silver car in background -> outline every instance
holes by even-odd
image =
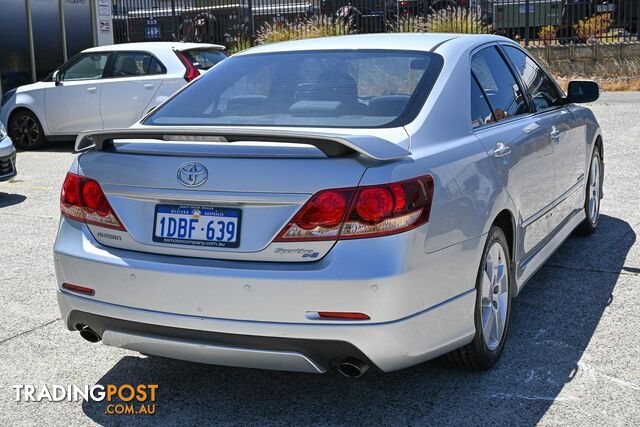
[[[215,364],[320,373],[336,368],[346,376],[358,377],[371,367],[390,372],[446,354],[455,365],[482,370],[495,365],[504,347],[512,301],[532,275],[576,228],[591,234],[598,224],[603,171],[603,144],[598,124],[591,111],[575,104],[593,101],[600,95],[596,82],[573,81],[566,96],[543,68],[516,43],[494,35],[376,34],[287,42],[253,48],[229,58],[186,87],[130,129],[80,134],[75,145],[81,153],[68,172],[61,194],[62,216],[54,249],[60,310],[66,326],[88,340],[150,354]]]
[[[16,151],[11,139],[9,138],[5,127],[1,121],[0,124],[0,181],[5,181],[15,177],[17,173],[16,162]]]

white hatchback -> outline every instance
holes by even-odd
[[[137,121],[146,113],[190,81],[225,58],[224,46],[211,44],[172,42],[148,42],[104,46],[87,49],[74,57],[55,71],[45,80],[9,91],[3,95],[0,110],[0,120],[7,124],[8,131],[16,146],[23,149],[38,149],[50,141],[72,139],[82,131],[128,127]]]

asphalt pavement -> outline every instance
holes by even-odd
[[[472,373],[452,368],[438,360],[390,374],[371,372],[356,381],[333,374],[321,376],[212,366],[138,355],[132,352],[89,343],[63,328],[55,299],[55,278],[51,252],[59,217],[59,189],[73,157],[72,144],[60,143],[45,151],[18,153],[19,177],[0,186],[0,425],[76,425],[141,423],[158,425],[237,424],[306,425],[492,425],[640,425],[640,246],[636,236],[640,229],[640,93],[609,93],[592,106],[603,128],[605,149],[605,183],[599,230],[590,237],[571,236],[526,286],[514,303],[507,347],[499,364],[490,372]],[[16,402],[13,385],[95,384],[158,383],[156,415],[106,415],[104,402]]]

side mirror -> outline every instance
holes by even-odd
[[[566,103],[583,103],[594,102],[599,98],[600,92],[599,86],[596,81],[588,80],[574,80],[569,82],[568,87],[568,93],[565,99]]]
[[[53,80],[56,86],[62,85],[61,84],[61,79],[60,70],[55,70],[52,76],[52,80]]]

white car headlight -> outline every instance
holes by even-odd
[[[0,124],[0,140],[5,139],[3,138],[7,137],[7,132],[5,127],[3,123],[1,121]]]

